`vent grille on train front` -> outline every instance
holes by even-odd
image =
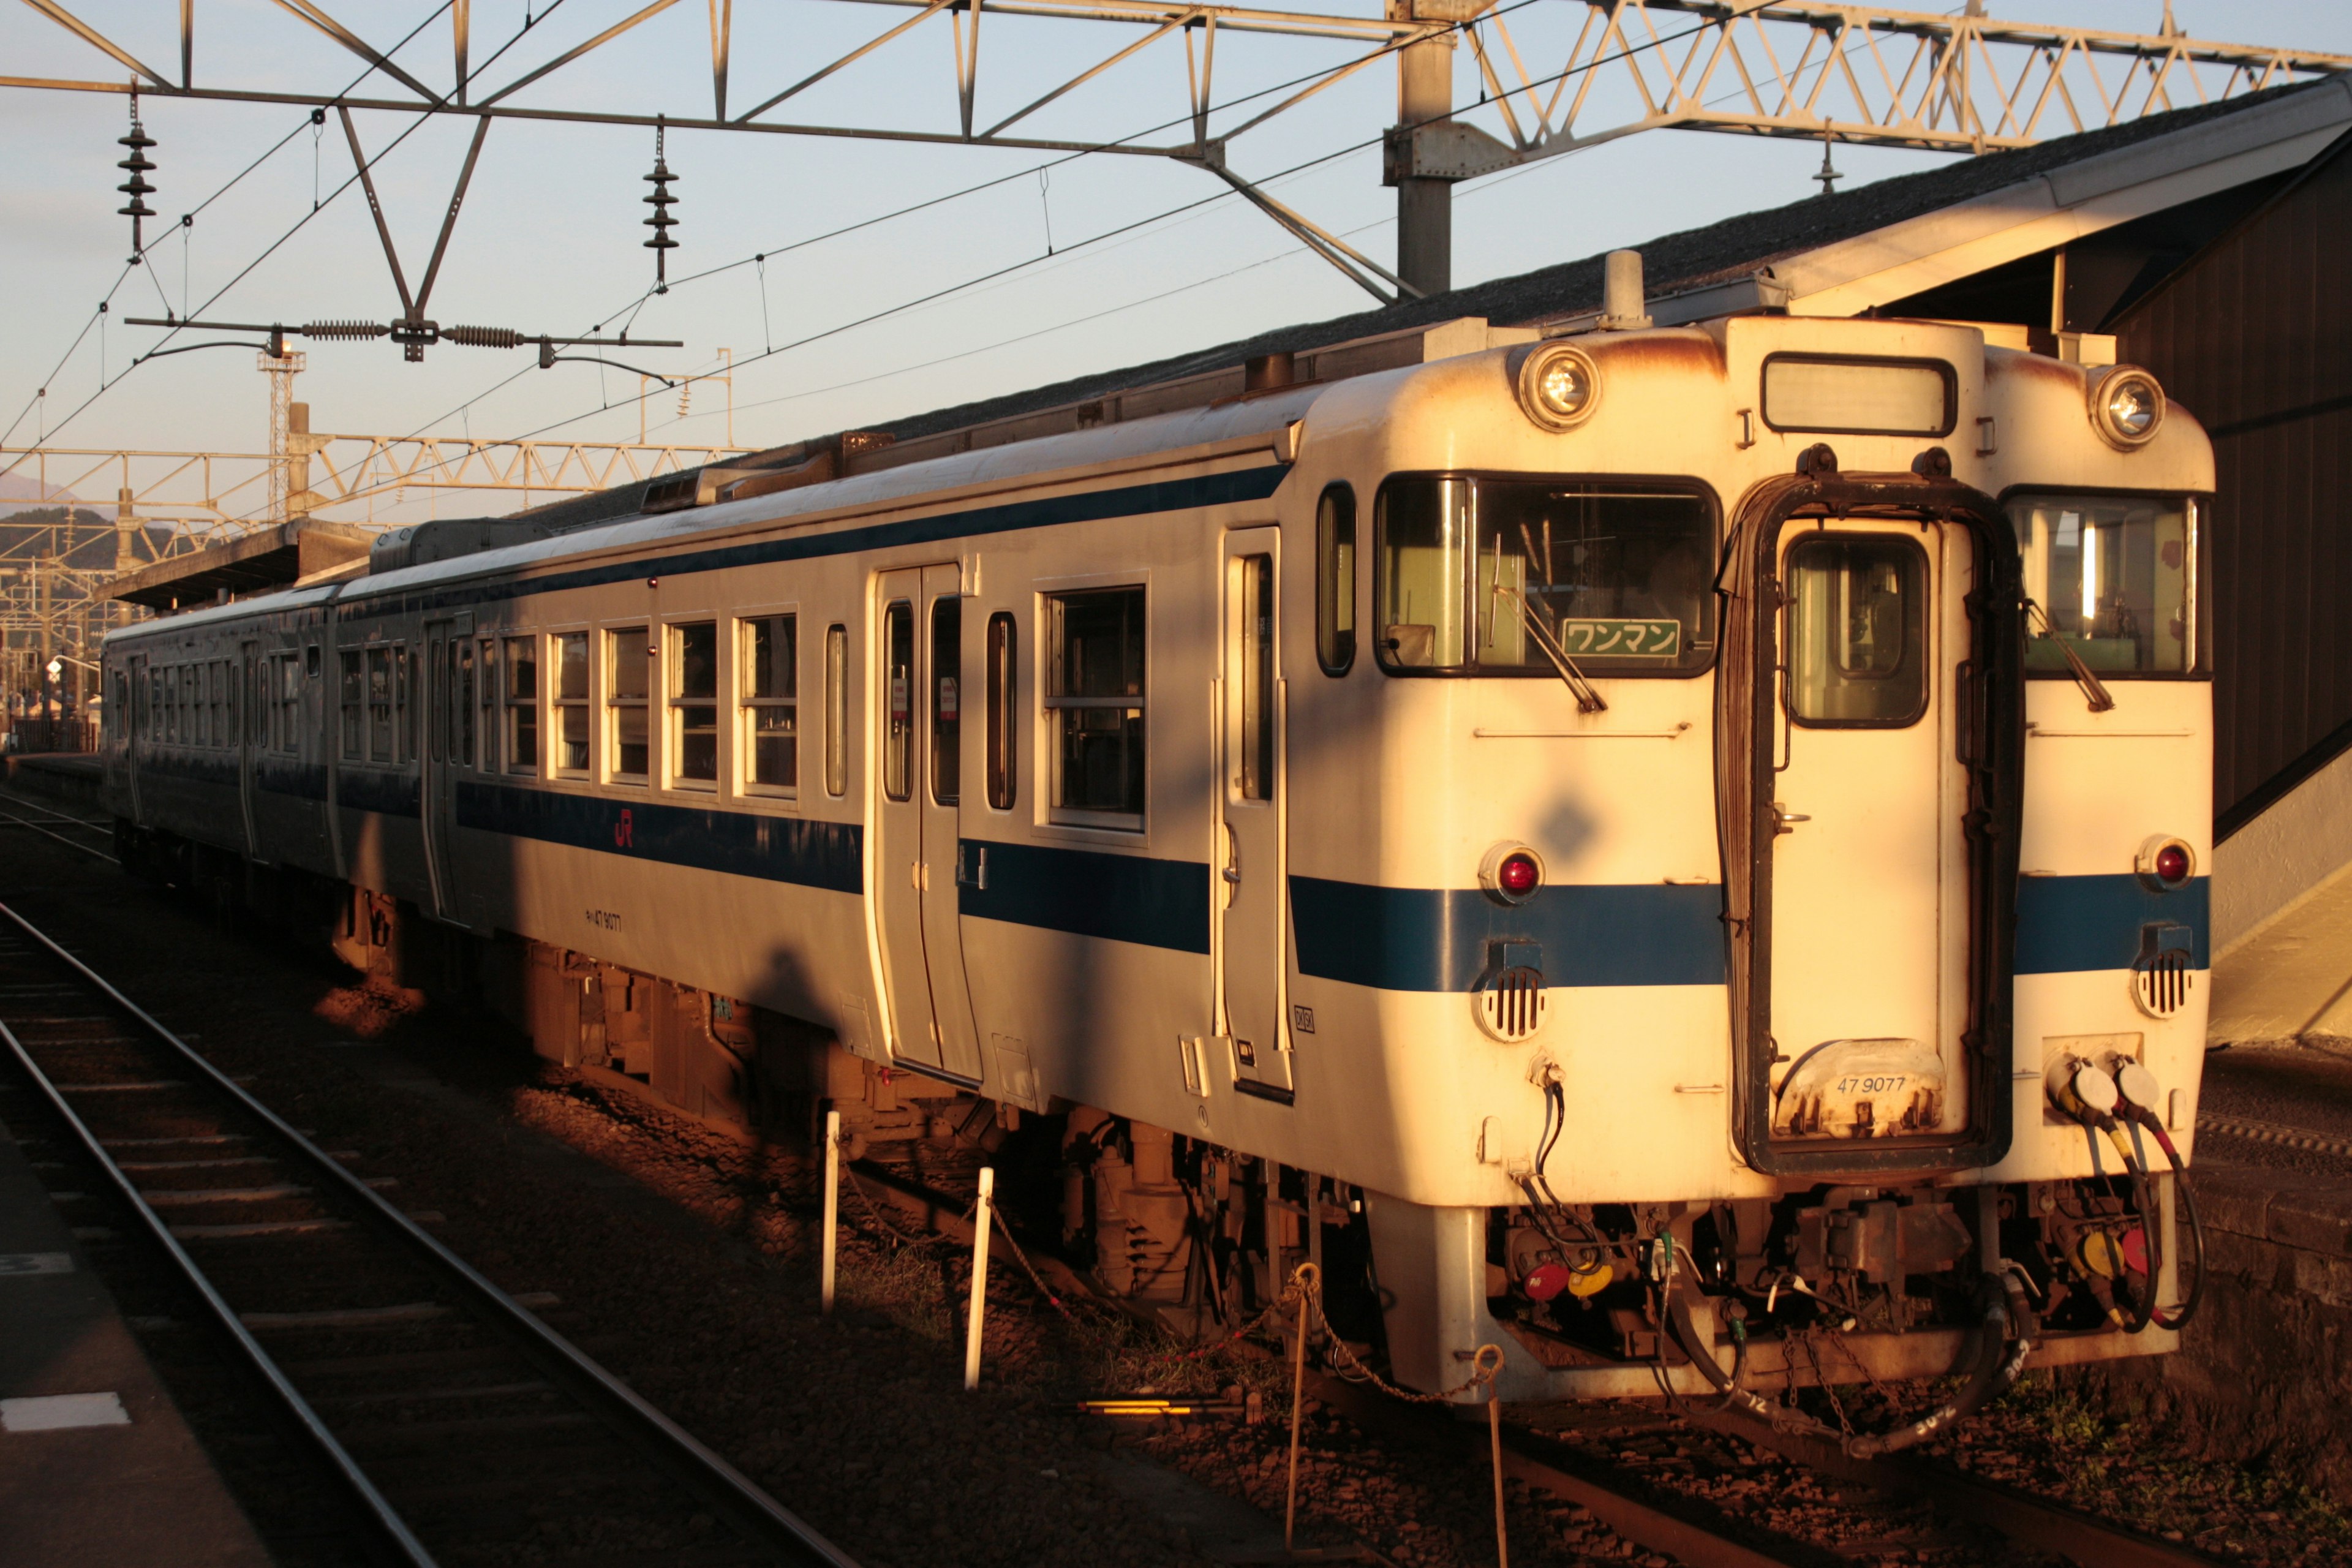
[[[1511,966],[1491,972],[1482,981],[1475,997],[1481,1026],[1491,1037],[1505,1043],[1516,1043],[1532,1037],[1542,1025],[1547,1001],[1543,977],[1539,971],[1525,966]]]
[[[2135,997],[2141,1009],[2154,1018],[2167,1018],[2179,1011],[2189,1000],[2193,976],[2189,953],[2168,951],[2150,956],[2135,964],[2134,974]]]
[[[2133,987],[2135,1002],[2147,1016],[2160,1019],[2173,1016],[2188,1004],[2193,981],[2194,933],[2189,926],[2168,921],[2150,921],[2141,927],[2139,951],[2133,964]]]

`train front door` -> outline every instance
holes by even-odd
[[[1265,527],[1233,531],[1225,536],[1221,560],[1218,780],[1220,829],[1216,961],[1219,1026],[1237,1089],[1286,1101],[1293,1089],[1286,999],[1286,880],[1283,801],[1285,686],[1279,668],[1278,602],[1278,529]]]
[[[426,699],[421,811],[429,879],[437,917],[461,924],[457,868],[453,852],[456,790],[462,772],[473,765],[477,742],[474,644],[468,621],[437,621],[426,625],[424,670]]]
[[[892,1048],[895,1055],[974,1081],[981,1077],[981,1058],[961,951],[959,906],[960,809],[964,761],[960,742],[963,704],[961,571],[954,563],[887,572],[877,577],[877,728],[875,893]]]
[[[1961,1048],[1968,1020],[1969,892],[1964,824],[1967,782],[1955,752],[1951,690],[1970,636],[1959,602],[1971,573],[1970,542],[1961,524],[1828,518],[1816,526],[1790,524],[1780,542],[1780,710],[1757,742],[1778,747],[1772,819],[1769,963],[1773,1138],[1797,1142],[1937,1137],[1966,1124],[1969,1074]]]

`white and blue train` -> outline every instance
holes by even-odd
[[[1482,1342],[1504,1347],[1508,1398],[1730,1389],[1748,1401],[1815,1381],[1971,1372],[1970,1403],[2017,1369],[2168,1350],[2194,1294],[2180,1203],[2202,1062],[2211,728],[2202,616],[2211,448],[2147,374],[2004,352],[1959,324],[1751,316],[1678,328],[1538,334],[1462,321],[910,441],[848,435],[655,483],[625,514],[565,527],[581,505],[386,535],[366,569],[134,626],[108,639],[106,782],[127,857],[152,872],[323,917],[354,963],[477,982],[555,1059],[640,1084],[690,1113],[772,1129],[840,1108],[853,1144],[950,1136],[1038,1147],[1066,1243],[1106,1289],[1208,1324],[1250,1311],[1303,1259],[1324,1259],[1405,1383],[1449,1390]]]

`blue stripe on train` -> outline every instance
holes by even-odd
[[[1035,845],[964,840],[958,847],[962,877],[958,905],[961,914],[1200,954],[1210,952],[1211,868],[1207,864]]]
[[[809,820],[540,790],[462,780],[457,785],[455,805],[458,826],[663,863],[856,894],[862,893],[862,827],[856,824]]]
[[[1291,885],[1298,966],[1306,974],[1391,991],[1467,992],[1489,964],[1488,943],[1501,940],[1538,943],[1547,984],[1556,986],[1721,984],[1726,977],[1720,889],[1713,886],[1629,885],[1559,885],[1543,888],[1524,905],[1504,907],[1480,890],[1382,888],[1294,875]]]
[[[2021,974],[2127,969],[2139,952],[2143,925],[2162,922],[2189,928],[2193,969],[2210,967],[2210,879],[2199,878],[2174,892],[2150,891],[2135,874],[2111,875],[2021,878],[2019,885],[2015,973]]]

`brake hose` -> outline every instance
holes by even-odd
[[[2154,1319],[2160,1327],[2174,1331],[2186,1325],[2200,1305],[2205,1282],[2206,1246],[2190,1176],[2184,1161],[2154,1108],[2161,1089],[2152,1073],[2137,1063],[2127,1063],[2116,1075],[2120,1114],[2151,1135],[2169,1163],[2196,1258],[2195,1271],[2186,1298],[2174,1313],[2155,1312]]]
[[[2146,1292],[2134,1292],[2133,1310],[2128,1317],[2116,1305],[2113,1290],[2104,1279],[2093,1280],[2092,1292],[2116,1324],[2128,1333],[2143,1331],[2154,1319],[2159,1246],[2151,1220],[2148,1187],[2145,1172],[2114,1112],[2122,1100],[2114,1079],[2092,1063],[2079,1061],[2049,1090],[2054,1104],[2091,1130],[2093,1166],[2097,1167],[2097,1134],[2104,1132],[2116,1149],[2132,1188],[2132,1202],[2148,1255],[2148,1285]],[[2119,1244],[2108,1231],[2096,1230],[2116,1281],[2120,1282],[2128,1269]]]

